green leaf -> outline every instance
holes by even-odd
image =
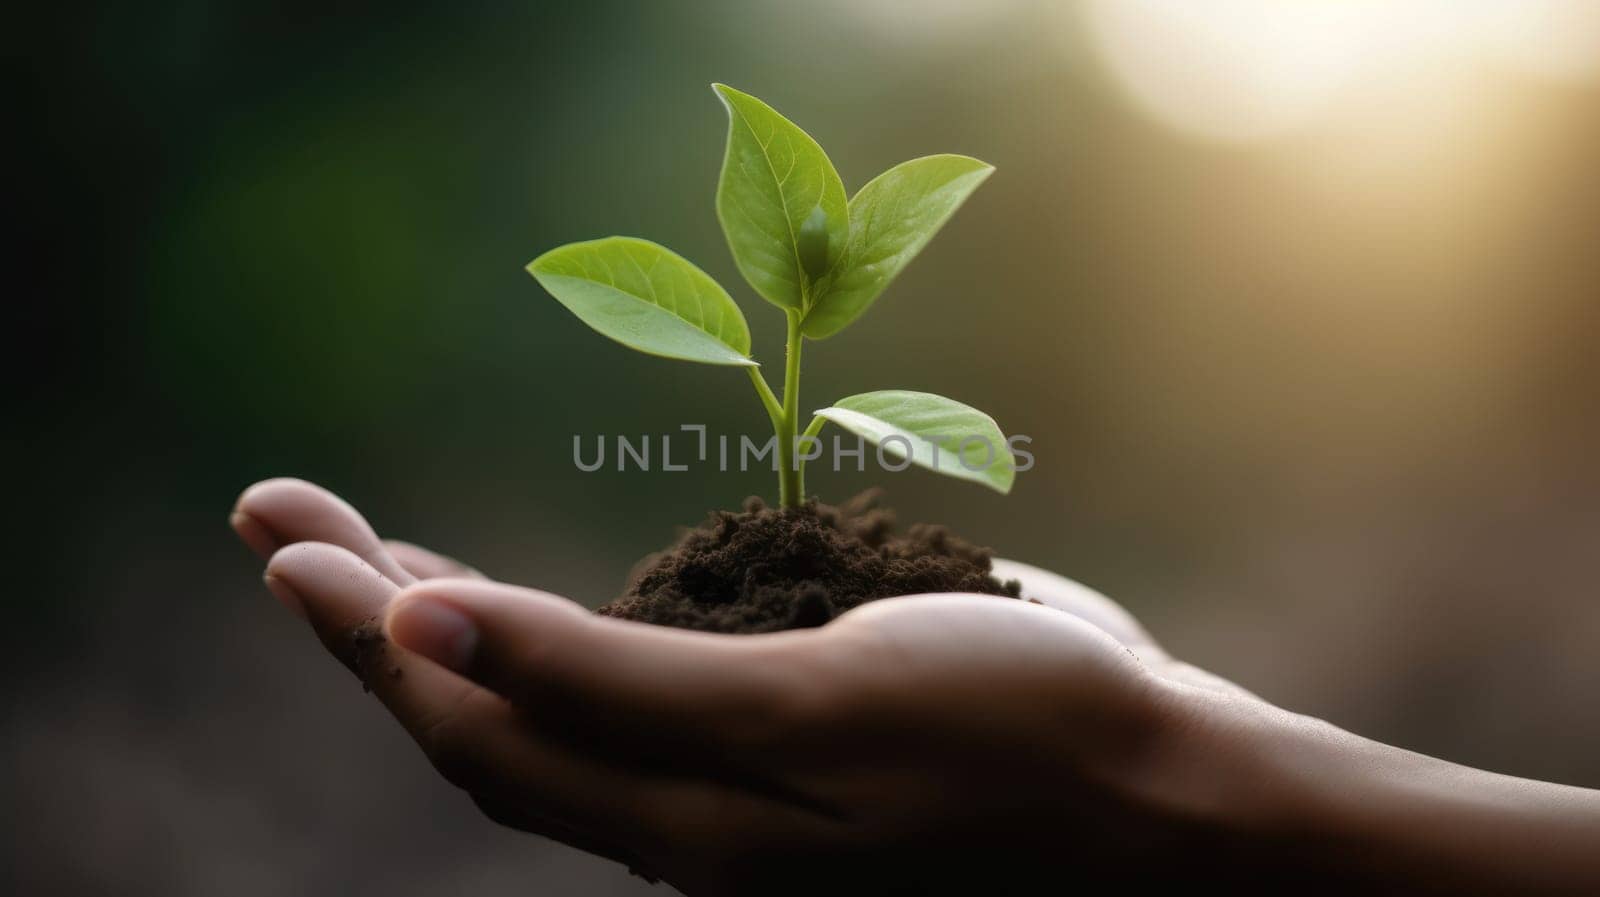
[[[844,398],[815,414],[879,445],[884,453],[950,476],[977,482],[1004,494],[1009,493],[1015,480],[1015,459],[1004,436],[993,418],[972,407],[935,394],[901,390],[883,390]]]
[[[845,248],[804,322],[805,335],[819,340],[840,331],[864,313],[889,284],[922,249],[967,198],[994,170],[989,164],[966,156],[943,154],[914,159],[891,168],[864,186],[849,203],[849,234]]]
[[[562,304],[597,332],[638,351],[669,358],[721,365],[752,366],[749,329],[739,307],[713,279],[691,263],[660,245],[638,238],[610,237],[604,239],[568,244],[546,252],[527,266],[528,271]]]
[[[806,133],[758,99],[721,84],[712,85],[729,112],[728,140],[716,198],[717,213],[739,270],[759,295],[782,308],[805,311],[810,279],[806,268],[826,270],[843,250],[849,231],[846,195],[841,180],[821,147]],[[818,255],[825,256],[828,264],[819,264]],[[819,240],[819,228],[826,240]]]

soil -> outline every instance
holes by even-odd
[[[1018,599],[1021,585],[1015,581],[1002,583],[991,575],[992,552],[953,535],[943,526],[918,524],[897,535],[893,513],[881,506],[881,491],[872,489],[837,507],[811,502],[794,509],[769,508],[758,497],[747,499],[741,512],[715,511],[703,524],[686,532],[674,548],[645,558],[632,574],[626,594],[597,610],[598,614],[656,624],[718,633],[754,633],[819,626],[865,602],[917,593],[968,592]]]
[[[403,674],[402,668],[388,663],[386,648],[387,641],[378,618],[373,615],[349,632],[347,644],[335,646],[337,658],[361,680],[364,691],[371,692],[373,677],[381,673],[398,680]]]

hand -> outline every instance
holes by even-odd
[[[1126,812],[1106,781],[1151,744],[1163,713],[1155,672],[1225,685],[1172,662],[1125,611],[1083,586],[1021,564],[1003,563],[998,574],[1025,582],[1025,594],[1045,605],[973,596],[922,596],[866,605],[821,630],[722,638],[600,618],[561,598],[478,579],[418,580],[468,574],[466,568],[413,546],[380,542],[357,513],[335,496],[301,481],[260,483],[242,496],[233,523],[252,548],[271,557],[266,580],[276,595],[308,617],[328,648],[362,676],[446,775],[496,818],[656,872],[692,893],[769,892],[873,854],[903,883],[907,868],[944,878],[961,869],[931,869],[910,853],[944,842],[965,865],[1002,854],[1055,853],[1066,838],[1082,856],[1107,835],[1106,818]],[[399,650],[376,647],[375,624],[385,619]],[[900,849],[909,867],[888,861]]]
[[[1024,565],[1000,561],[998,575],[1023,580],[1026,602],[957,595],[914,596],[864,605],[820,629],[752,636],[715,636],[602,618],[546,593],[495,583],[417,547],[381,542],[353,509],[322,489],[280,479],[252,487],[241,499],[233,521],[245,541],[270,558],[266,580],[276,596],[306,615],[326,646],[362,677],[444,774],[498,821],[555,838],[662,877],[690,894],[801,893],[817,891],[995,893],[1045,880],[1257,884],[1319,870],[1301,889],[1335,887],[1361,877],[1280,831],[1380,837],[1383,828],[1331,809],[1365,787],[1378,803],[1394,796],[1363,769],[1375,765],[1369,743],[1270,707],[1231,684],[1170,658],[1124,610],[1081,585]],[[1406,765],[1383,753],[1407,788],[1432,767]],[[1297,759],[1326,756],[1310,773],[1276,759],[1285,753]],[[1397,850],[1382,869],[1395,874],[1412,854]]]

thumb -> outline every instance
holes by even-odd
[[[404,589],[392,603],[386,623],[391,640],[502,695],[538,718],[561,717],[564,722],[597,735],[636,735],[658,743],[663,739],[697,744],[742,740],[745,735],[771,730],[762,723],[786,717],[809,695],[802,653],[816,636],[812,633],[731,636],[691,632],[596,616],[575,603],[544,592],[477,580],[427,580]]]

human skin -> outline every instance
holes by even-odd
[[[381,700],[447,779],[466,791],[493,820],[629,864],[692,895],[815,893],[1038,893],[1039,882],[1147,887],[1208,885],[1261,893],[1600,894],[1600,792],[1470,769],[1374,742],[1270,705],[1234,684],[1171,657],[1117,604],[1078,583],[1027,565],[998,560],[997,576],[1022,580],[1025,602],[972,595],[914,595],[865,605],[818,629],[740,636],[701,634],[600,617],[549,593],[502,584],[415,545],[381,541],[353,507],[303,480],[269,480],[245,490],[230,519],[242,539],[267,560],[266,583]]]

